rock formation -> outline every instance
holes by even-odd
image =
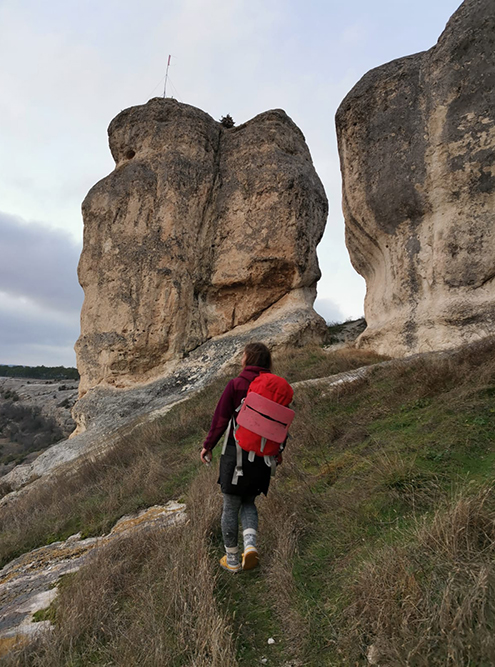
[[[161,530],[183,523],[186,519],[185,504],[169,501],[166,505],[149,507],[136,514],[122,517],[114,526],[108,535],[81,539],[81,533],[73,535],[63,542],[55,542],[20,556],[0,570],[0,660],[14,649],[19,648],[35,639],[53,627],[49,620],[38,621],[34,614],[49,607],[58,595],[58,585],[63,576],[77,571],[96,554],[111,544],[135,535],[142,531]]]
[[[171,360],[177,360],[214,338],[271,321],[273,311],[280,320],[289,313],[299,313],[299,325],[291,330],[321,331],[323,321],[312,309],[320,274],[315,250],[324,230],[328,204],[301,131],[282,110],[271,110],[238,127],[226,128],[203,111],[170,99],[153,98],[147,104],[122,111],[109,125],[109,143],[117,168],[91,189],[83,204],[84,242],[78,273],[85,295],[81,318],[81,336],[76,345],[81,382],[80,395],[98,384],[126,387],[160,377]]]
[[[47,478],[53,474],[72,472],[89,458],[96,460],[110,450],[125,437],[131,437],[134,428],[151,423],[160,418],[174,406],[204,388],[220,375],[236,375],[240,369],[239,364],[243,347],[252,340],[263,340],[272,348],[288,340],[297,345],[308,339],[316,323],[309,307],[298,309],[300,295],[287,295],[279,305],[272,308],[254,324],[250,323],[236,327],[234,331],[212,339],[193,351],[185,358],[170,366],[167,373],[155,380],[124,389],[102,384],[85,393],[74,405],[73,415],[78,427],[70,438],[53,445],[39,455],[31,462],[17,465],[0,479],[0,508],[18,497],[17,490],[44,484]]]
[[[495,322],[495,10],[494,0],[466,0],[452,17],[436,46],[428,51],[394,61],[367,73],[342,102],[336,117],[343,181],[343,204],[346,223],[346,240],[353,264],[367,282],[365,313],[368,326],[359,342],[386,354],[401,355],[456,346],[491,333]]]

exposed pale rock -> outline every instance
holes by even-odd
[[[264,313],[255,324],[240,325],[230,332],[212,339],[192,352],[185,358],[171,363],[166,374],[156,380],[125,389],[121,389],[106,385],[101,385],[88,392],[74,406],[74,416],[79,426],[73,437],[52,446],[31,462],[18,465],[1,479],[4,485],[15,491],[0,499],[0,506],[13,500],[17,495],[16,490],[29,484],[43,484],[48,476],[67,470],[72,472],[79,463],[84,462],[90,457],[95,460],[110,449],[136,426],[154,420],[179,402],[189,397],[220,375],[237,374],[240,369],[239,362],[243,347],[251,340],[264,340],[270,348],[281,347],[287,343],[300,344],[318,333],[312,311],[312,289],[293,291]]]
[[[283,304],[289,294],[292,311],[303,313],[304,330],[321,330],[323,322],[312,307],[320,274],[315,250],[324,230],[328,204],[301,131],[282,110],[267,111],[241,126],[227,129],[200,110],[171,99],[152,98],[147,104],[122,111],[109,126],[109,143],[117,168],[91,189],[83,204],[84,244],[78,272],[85,295],[81,318],[81,336],[76,346],[81,381],[80,394],[97,385],[130,386],[160,377],[170,370],[167,362],[176,360],[210,340],[246,325],[258,328],[260,317]]]
[[[94,551],[102,548],[118,539],[135,534],[139,531],[168,527],[186,521],[185,504],[170,501],[165,506],[154,506],[141,511],[137,514],[123,517],[118,521],[108,535],[80,540],[80,534],[73,535],[63,542],[56,542],[22,555],[0,570],[0,657],[38,634],[51,628],[50,621],[35,622],[33,617],[36,612],[48,608],[57,595],[57,585],[63,575],[77,571],[83,566]]]
[[[361,333],[366,329],[366,322],[364,318],[358,318],[360,319],[347,321],[340,324],[329,325],[325,340],[326,345],[324,349],[330,352],[337,350],[339,345],[342,349],[343,348],[353,344]]]
[[[367,73],[343,101],[336,115],[343,181],[343,202],[346,225],[346,239],[353,265],[367,281],[365,312],[368,327],[359,342],[387,355],[401,355],[456,346],[492,333],[495,320],[495,7],[492,0],[466,0],[452,17],[436,46],[429,51],[394,61]]]

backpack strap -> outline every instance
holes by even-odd
[[[271,477],[274,477],[276,473],[276,460],[274,456],[269,456],[265,455],[264,458],[266,465],[270,467],[271,469]]]
[[[236,437],[236,432],[238,428],[238,425],[235,420],[235,414],[232,418],[233,426],[233,431],[234,439],[236,447],[236,466],[232,480],[232,485],[237,485],[239,477],[243,476],[242,461],[242,454],[243,450],[238,443]],[[244,399],[242,399],[241,403],[236,410],[235,413],[239,412],[244,402]]]
[[[243,476],[242,461],[242,454],[243,450],[236,441],[236,466],[232,480],[232,485],[237,485],[239,477]]]
[[[226,450],[229,436],[232,425],[232,420],[231,418],[227,427],[225,434],[222,450],[221,455],[224,455]]]
[[[237,430],[237,426],[235,420],[235,413],[229,422],[225,433],[223,445],[221,455],[225,453],[231,428],[233,427],[233,432],[235,437],[235,431]],[[240,410],[245,399],[242,399],[241,403],[235,411],[237,414]]]

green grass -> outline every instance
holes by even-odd
[[[280,622],[272,607],[265,603],[270,596],[270,590],[261,571],[255,571],[234,576],[226,572],[221,572],[216,592],[217,600],[228,609],[228,614],[234,627],[237,640],[237,656],[240,664],[250,665],[261,664],[262,657],[270,657],[270,664],[275,659],[278,663],[287,657],[281,642]],[[275,644],[268,645],[268,638],[275,638]]]
[[[130,436],[123,430],[120,442],[96,462],[89,462],[81,467],[74,477],[57,479],[33,491],[16,504],[14,511],[0,511],[0,567],[19,555],[42,545],[65,539],[74,533],[81,532],[83,537],[106,534],[120,517],[154,504],[160,504],[183,495],[200,467],[197,454],[209,428],[214,407],[226,383],[226,378],[221,378],[186,402],[178,405],[157,422],[135,427]],[[287,370],[292,381],[306,377],[315,377],[353,368],[371,363],[377,359],[376,355],[357,352],[353,354],[338,352],[332,355],[316,347],[298,348],[275,357],[275,373]],[[42,513],[32,511],[32,507],[43,507]]]
[[[318,516],[308,521],[309,528],[299,543],[299,555],[295,558],[293,574],[298,585],[298,599],[293,603],[308,609],[311,627],[321,626],[320,633],[309,635],[304,654],[305,664],[349,664],[350,657],[339,652],[339,643],[350,625],[343,612],[351,603],[350,589],[359,569],[385,547],[403,543],[406,535],[414,529],[421,517],[426,517],[451,499],[454,489],[467,489],[471,496],[493,480],[495,469],[495,411],[492,398],[495,379],[494,369],[473,380],[468,364],[462,370],[462,356],[457,368],[445,362],[434,387],[425,381],[423,362],[409,370],[381,369],[355,392],[332,397],[318,397],[315,391],[307,392],[306,403],[297,395],[304,411],[302,431],[312,427],[317,434],[305,451],[294,451],[297,468],[303,468],[310,479],[311,488],[318,493]],[[480,363],[493,351],[490,347],[481,358]],[[290,494],[291,482],[284,480]],[[357,658],[367,664],[363,655]]]
[[[291,598],[292,607],[309,622],[306,639],[298,655],[308,665],[348,665],[351,653],[357,664],[367,664],[363,651],[350,652],[345,640],[352,624],[349,615],[353,605],[352,586],[360,571],[384,549],[394,548],[414,539],[419,522],[433,517],[436,510],[443,507],[447,511],[459,494],[473,496],[492,482],[495,470],[495,373],[487,369],[481,378],[472,374],[479,366],[470,357],[467,361],[460,355],[457,362],[432,360],[430,364],[421,360],[410,368],[387,367],[376,371],[374,376],[355,387],[325,397],[315,388],[298,390],[296,395],[297,413],[287,457],[292,470],[277,481],[277,488],[290,506],[302,497],[305,505],[298,508],[301,527],[297,550],[292,563],[292,574],[295,586]],[[277,617],[282,631],[279,653],[271,657],[271,664],[284,664],[291,656],[282,646],[290,646],[290,637],[283,634],[283,619],[279,617],[276,602],[267,605],[271,593],[258,579],[245,577],[240,586],[232,584],[231,598],[235,607],[241,598],[241,609],[234,624],[239,641],[240,664],[251,665],[264,650],[263,642],[255,640],[259,632],[252,632],[247,647],[244,628],[260,605],[264,610],[263,619],[269,628]],[[489,346],[480,356],[480,366],[493,353]]]
[[[91,531],[106,530],[120,513],[184,494],[193,522],[174,538],[175,557],[203,555],[199,561],[210,573],[196,582],[198,566],[185,565],[171,589],[169,555],[144,556],[137,542],[120,563],[118,551],[109,563],[102,557],[97,571],[85,567],[61,592],[61,609],[72,609],[75,592],[89,586],[96,598],[78,611],[84,631],[77,636],[82,646],[75,651],[73,665],[90,645],[96,664],[122,664],[123,656],[154,665],[144,645],[138,650],[122,644],[124,637],[149,622],[149,610],[157,605],[167,622],[158,631],[164,643],[185,624],[189,629],[175,644],[173,665],[220,665],[222,659],[211,654],[193,628],[204,615],[200,600],[209,599],[209,614],[222,621],[208,641],[229,653],[233,639],[236,657],[228,664],[252,667],[266,657],[269,665],[365,666],[370,645],[382,652],[384,664],[409,664],[413,667],[444,665],[490,665],[495,617],[495,501],[490,490],[495,470],[495,342],[487,341],[450,356],[432,356],[376,368],[368,377],[329,392],[314,386],[295,390],[296,415],[288,448],[267,499],[259,499],[261,569],[233,576],[216,566],[222,551],[219,523],[220,503],[213,470],[199,472],[198,450],[224,381],[169,412],[143,451],[153,466],[134,456],[119,468],[119,489],[101,484],[88,492],[71,516]],[[340,368],[342,363],[310,349],[285,355],[288,376],[306,378],[312,367],[322,377],[331,366]],[[62,619],[51,640],[63,652],[72,643],[70,625]],[[128,562],[133,574],[128,586],[113,571]],[[136,590],[147,592],[145,581],[153,582],[146,605],[136,599]],[[122,612],[118,629],[110,610],[113,601]],[[24,664],[45,664],[38,653]],[[105,642],[99,645],[98,625],[103,624]],[[97,582],[114,580],[111,591]],[[168,608],[164,589],[177,606]],[[163,472],[149,477],[159,461]],[[360,354],[347,364],[363,365]],[[207,509],[208,519],[196,518]],[[182,594],[188,605],[179,606]]]
[[[36,611],[33,615],[33,622],[49,621],[52,623],[54,623],[56,619],[55,606],[50,606],[44,609]]]

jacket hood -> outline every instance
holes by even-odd
[[[269,373],[270,371],[264,367],[252,366],[247,366],[240,372],[239,376],[249,381],[250,382],[261,373]]]

